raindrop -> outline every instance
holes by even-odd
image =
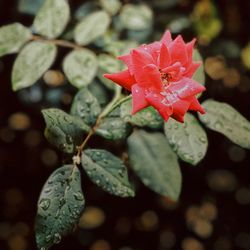
[[[59,233],[55,233],[54,235],[54,239],[53,240],[54,244],[56,244],[60,243],[61,239],[61,235]]]
[[[76,192],[78,193],[74,193],[74,196],[76,200],[81,201],[84,199],[83,194],[80,192]]]
[[[203,143],[207,143],[205,142],[207,141],[205,137],[201,136],[200,138],[199,136],[199,141]]]
[[[50,199],[41,199],[40,203],[39,201],[39,205],[43,210],[47,210],[49,207],[51,202]]]
[[[73,139],[72,136],[68,135],[66,135],[66,141],[68,144],[72,144],[73,143]]]
[[[47,243],[48,242],[51,240],[52,236],[53,235],[46,235],[45,239]]]
[[[123,170],[119,170],[118,173],[118,174],[120,177],[124,177],[124,171]]]
[[[215,129],[219,130],[220,129],[222,128],[222,124],[221,123],[217,121],[214,125]]]

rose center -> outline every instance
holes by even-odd
[[[172,76],[170,74],[163,72],[160,70],[159,70],[161,75],[161,79],[164,86],[170,85],[169,84],[172,79]]]

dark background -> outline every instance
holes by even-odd
[[[137,196],[132,199],[122,199],[108,195],[90,183],[85,175],[83,183],[84,191],[90,216],[90,223],[98,223],[98,216],[94,214],[96,210],[106,219],[93,229],[88,229],[86,223],[72,235],[66,238],[52,249],[131,250],[151,250],[178,249],[198,250],[203,249],[214,250],[250,249],[250,219],[249,215],[250,207],[250,157],[249,152],[235,145],[223,136],[212,131],[207,131],[209,140],[208,152],[205,158],[196,168],[182,162],[183,184],[182,192],[179,203],[175,204],[145,188],[136,178],[132,177],[137,187]],[[0,58],[0,192],[0,250],[6,249],[25,250],[36,249],[33,229],[36,212],[36,204],[41,188],[52,171],[62,163],[63,156],[46,142],[43,136],[44,123],[40,111],[43,107],[52,106],[58,106],[68,109],[67,101],[61,99],[64,92],[71,94],[76,91],[68,86],[56,87],[50,87],[40,82],[30,89],[14,93],[11,89],[11,70],[15,54]],[[219,36],[209,45],[200,47],[204,58],[216,56],[214,48],[222,41],[229,40],[234,42],[241,50],[249,41],[249,32],[250,20],[249,15],[250,1],[232,1],[220,0],[215,1],[219,15],[224,25],[223,29]],[[237,69],[241,77],[237,86],[231,87],[225,86],[221,80],[214,80],[207,75],[207,91],[201,99],[211,98],[229,103],[250,120],[250,74],[242,64],[240,57],[231,59],[224,55],[224,59],[230,67]],[[0,26],[17,21],[29,26],[34,17],[18,13],[17,8],[17,1],[8,1],[0,0]],[[238,25],[232,32],[230,25],[232,16],[230,11],[234,11]],[[188,13],[193,7],[196,1],[187,1],[182,13]],[[73,8],[84,1],[70,1]],[[194,32],[188,31],[187,38],[194,36]],[[18,120],[21,126],[15,125]]]

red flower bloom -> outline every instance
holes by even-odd
[[[201,64],[200,62],[193,62],[192,56],[195,39],[186,44],[180,35],[174,40],[172,40],[170,32],[166,31],[161,40],[147,45],[142,45],[135,49],[131,50],[130,54],[117,57],[121,60],[128,66],[128,69],[114,74],[104,74],[105,77],[126,88],[127,90],[132,91],[132,98],[133,114],[146,107],[152,105],[157,109],[166,122],[170,116],[183,123],[185,113],[189,110],[193,110],[205,113],[195,96],[206,88],[191,78],[193,74]]]

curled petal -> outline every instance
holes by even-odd
[[[190,98],[191,103],[189,109],[190,110],[192,110],[200,112],[201,114],[205,114],[205,110],[203,108],[200,104],[196,97],[191,97],[193,98]]]
[[[117,58],[126,64],[130,73],[133,75],[133,71],[134,73],[133,68],[132,59],[130,54],[128,54],[126,55],[118,56]]]
[[[169,66],[171,62],[171,59],[169,51],[166,45],[164,44],[162,44],[160,51],[159,58],[159,60],[158,64],[160,69],[161,69],[165,68]]]
[[[183,75],[187,77],[190,77],[191,78],[196,70],[199,68],[202,63],[203,62],[193,62],[195,63],[191,63],[188,68],[187,68],[185,73]]]
[[[184,115],[181,115],[177,113],[174,113],[171,117],[177,121],[182,122],[180,123],[184,123]]]
[[[184,116],[188,110],[190,106],[190,102],[186,100],[183,100],[179,99],[179,100],[172,104],[173,108],[173,113],[172,117],[178,121],[183,122],[184,122]]]
[[[169,48],[171,56],[172,62],[172,63],[177,62],[181,62],[183,66],[184,65],[187,63],[188,59],[187,50],[186,52],[186,47],[185,43],[180,35],[178,36],[177,36],[175,40],[170,44]]]
[[[172,43],[172,39],[171,34],[169,30],[165,31],[165,32],[160,41],[160,42],[166,44],[164,45],[168,45],[171,41]]]
[[[146,95],[146,98],[150,105],[151,105],[156,108],[166,122],[172,114],[173,112],[173,108],[171,104],[172,103],[169,103],[167,99],[166,99],[161,95],[156,93],[150,92]]]
[[[139,47],[141,49],[151,54],[152,57],[155,63],[156,63],[160,52],[161,47],[161,43],[157,41],[147,45],[144,44]]]
[[[132,114],[134,114],[142,109],[147,107],[149,104],[145,97],[145,93],[144,89],[139,86],[138,84],[134,84],[132,87]]]
[[[162,72],[166,73],[171,75],[171,79],[172,81],[176,81],[180,80],[180,76],[181,77],[184,70],[185,70],[182,66],[180,62],[178,62],[174,63],[174,64],[163,69],[162,68]]]
[[[159,90],[161,90],[163,86],[161,79],[161,75],[156,65],[152,64],[151,64],[144,66],[140,75],[140,77],[138,73],[138,84],[149,88],[153,88]]]
[[[131,91],[131,88],[134,83],[135,85],[135,80],[133,76],[130,74],[128,70],[125,70],[120,72],[111,74],[104,74],[103,76],[108,79],[113,81],[125,88]]]
[[[196,43],[196,39],[194,38],[192,41],[186,44],[186,48],[188,59],[188,63],[192,63],[193,52],[194,44]]]
[[[205,89],[205,87],[200,84],[192,79],[185,77],[183,77],[180,81],[172,83],[168,88],[168,91],[170,91],[177,94],[180,97],[178,98],[185,99],[196,95],[199,93],[203,92]]]

